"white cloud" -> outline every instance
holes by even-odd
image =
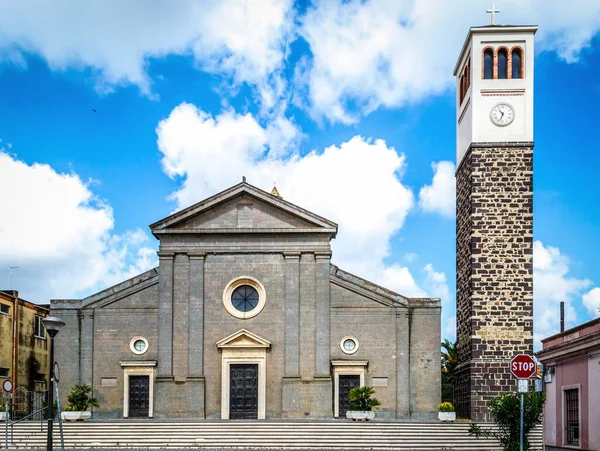
[[[214,117],[189,104],[182,104],[175,108],[168,118],[160,122],[157,128],[159,150],[163,153],[163,167],[169,176],[183,178],[181,189],[174,194],[180,209],[241,181],[243,175],[254,185],[269,191],[275,181],[283,198],[339,223],[340,231],[333,245],[335,249],[334,260],[344,269],[375,281],[392,278],[384,272],[383,259],[389,254],[389,238],[400,229],[408,212],[413,207],[413,193],[400,181],[405,165],[404,157],[381,140],[371,140],[357,136],[339,146],[331,146],[320,152],[315,151],[303,156],[293,152],[284,158],[278,146],[281,140],[262,127],[250,114],[242,115],[230,111]],[[411,281],[400,274],[398,280],[406,280],[399,285],[409,291],[416,291]],[[403,273],[399,268],[387,269]]]
[[[579,307],[579,300],[584,290],[591,286],[592,282],[587,279],[578,279],[568,275],[570,262],[568,257],[560,252],[558,248],[550,246],[544,246],[541,241],[534,241],[534,333],[535,345],[539,345],[539,340],[559,332],[560,319],[559,310],[560,301],[565,302],[565,321],[568,327],[575,326],[579,321],[576,307]]]
[[[114,220],[111,207],[95,197],[88,187],[76,174],[59,174],[46,164],[27,164],[0,150],[0,192],[6,193],[0,197],[0,211],[9,212],[0,223],[0,266],[6,268],[8,282],[8,266],[20,266],[13,274],[13,288],[19,290],[21,296],[34,302],[46,303],[53,297],[67,298],[88,294],[92,291],[106,287],[152,267],[156,262],[155,250],[148,248],[148,235],[139,230],[127,232],[120,236],[112,233]]]
[[[449,161],[440,161],[431,165],[434,172],[433,180],[431,185],[427,185],[422,187],[419,193],[419,205],[425,212],[438,213],[444,217],[451,218],[455,218],[455,199],[456,195],[455,172],[455,167],[453,163]]]
[[[432,264],[427,264],[423,269],[426,275],[424,286],[426,287],[429,296],[440,298],[446,307],[450,307],[454,301],[454,299],[450,299],[450,294],[445,273],[435,271]]]
[[[362,114],[367,114],[381,106],[398,107],[444,90],[453,86],[452,71],[469,27],[488,24],[490,19],[484,12],[486,5],[477,0],[449,1],[419,1],[407,2],[383,0],[360,1],[322,0],[303,17],[300,33],[309,44],[313,59],[307,61],[297,80],[298,84],[305,85],[309,92],[309,104],[314,117],[324,116],[333,122],[353,123]],[[506,0],[497,23],[539,24],[540,30],[537,36],[538,49],[555,51],[568,62],[576,61],[582,47],[586,47],[600,27],[600,3],[584,0],[569,2],[557,0]]]
[[[590,315],[594,316],[598,316],[600,312],[600,288],[596,287],[584,294],[582,298],[583,302],[588,311]]]
[[[0,61],[26,66],[26,53],[40,54],[54,70],[90,70],[99,91],[110,91],[117,86],[136,84],[143,93],[151,94],[152,83],[147,70],[151,60],[171,55],[192,55],[200,70],[226,75],[225,85],[251,84],[260,101],[261,111],[269,117],[272,109],[280,116],[287,106],[288,96],[294,96],[294,103],[308,105],[315,117],[344,122],[355,122],[359,116],[382,106],[397,107],[443,91],[452,86],[452,69],[469,26],[487,24],[486,5],[477,0],[449,1],[321,0],[301,18],[292,0],[184,0],[176,1],[112,0],[77,2],[70,0],[5,0],[0,3]],[[502,13],[497,17],[500,23],[537,23],[541,26],[537,36],[537,49],[555,51],[568,62],[576,61],[582,48],[587,46],[600,27],[600,5],[597,1],[579,0],[568,2],[557,0],[504,0]],[[310,54],[298,55],[300,63],[296,67],[297,83],[293,92],[283,75],[284,66],[295,62],[290,57],[290,45],[299,34],[310,44]]]
[[[161,58],[167,55],[185,55],[192,54],[202,69],[214,73],[226,73],[236,83],[249,82],[272,101],[282,89],[277,73],[281,68],[293,30],[292,0],[204,0],[158,1],[130,0],[126,2],[115,0],[76,2],[69,0],[44,1],[40,0],[9,0],[0,2],[0,60],[25,65],[23,53],[34,53],[43,57],[54,70],[92,68],[97,76],[98,89],[106,91],[120,85],[137,84],[143,93],[150,93],[152,83],[147,73],[149,58]]]

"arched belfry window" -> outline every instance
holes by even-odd
[[[507,51],[504,49],[502,49],[498,51],[498,79],[504,79],[508,78],[507,74],[508,62]]]
[[[521,49],[513,49],[511,56],[512,64],[512,77],[510,78],[517,79],[521,78],[522,70],[522,53]]]
[[[493,50],[491,49],[486,49],[484,52],[484,79],[492,79],[493,77]]]

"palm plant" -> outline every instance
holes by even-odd
[[[66,410],[81,411],[86,411],[91,406],[95,407],[99,407],[98,399],[91,396],[92,392],[92,386],[85,384],[80,385],[74,385],[71,390],[71,392],[67,398],[70,405]]]
[[[367,386],[358,386],[360,387],[355,387],[350,390],[349,395],[351,402],[349,406],[349,410],[360,411],[370,411],[377,408],[381,405],[380,401],[375,398],[370,397],[375,393],[373,387]]]
[[[453,384],[455,379],[455,372],[457,364],[457,351],[456,342],[452,343],[448,339],[444,339],[444,342],[440,344],[442,349],[441,354],[441,361],[442,383],[445,384]]]

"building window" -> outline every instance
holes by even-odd
[[[45,339],[46,337],[46,333],[45,328],[43,325],[42,320],[43,318],[39,316],[35,316],[34,329],[34,334],[36,338]]]
[[[130,342],[130,349],[133,353],[138,355],[142,355],[146,353],[148,349],[148,341],[145,337],[137,336],[139,337],[134,337]]]
[[[233,316],[240,319],[248,319],[260,314],[266,303],[266,292],[264,286],[257,280],[248,276],[243,276],[230,281],[225,288],[223,295],[223,303],[226,310]]]
[[[508,58],[506,49],[502,49],[498,51],[498,79],[507,79]]]
[[[10,306],[5,304],[0,304],[0,312],[1,314],[10,315]]]
[[[484,79],[492,79],[493,77],[493,49],[489,48],[484,50]]]
[[[514,49],[511,54],[512,66],[512,71],[511,78],[516,79],[522,78],[522,54],[521,49]]]
[[[579,388],[565,390],[565,404],[566,436],[566,445],[579,445]]]
[[[340,345],[341,350],[346,354],[352,354],[356,353],[359,347],[359,343],[357,339],[353,336],[346,336],[341,340]]]
[[[258,304],[259,298],[258,291],[254,287],[247,285],[242,285],[234,290],[231,298],[233,306],[240,312],[248,312],[254,309]]]
[[[462,104],[470,87],[470,60],[463,70],[462,74],[460,78],[460,104]]]
[[[7,368],[0,368],[0,378],[8,378],[9,374],[9,369]]]

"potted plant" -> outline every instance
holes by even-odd
[[[372,409],[377,409],[381,405],[380,401],[372,397],[375,392],[372,386],[359,386],[350,390],[349,395],[351,402],[349,406],[349,409],[346,413],[347,418],[351,419],[354,421],[363,419],[367,421],[375,417],[375,413]]]
[[[6,421],[7,418],[10,419],[10,414],[4,409],[6,409],[5,405],[1,402],[0,403],[0,421]]]
[[[439,420],[444,421],[453,421],[456,419],[456,415],[453,404],[450,402],[443,402],[438,405],[438,411]]]
[[[91,414],[88,410],[89,406],[99,407],[98,399],[91,396],[92,388],[90,385],[84,384],[82,385],[74,385],[67,399],[68,399],[69,404],[61,414],[61,418],[67,421],[75,420],[82,421],[91,418]]]

